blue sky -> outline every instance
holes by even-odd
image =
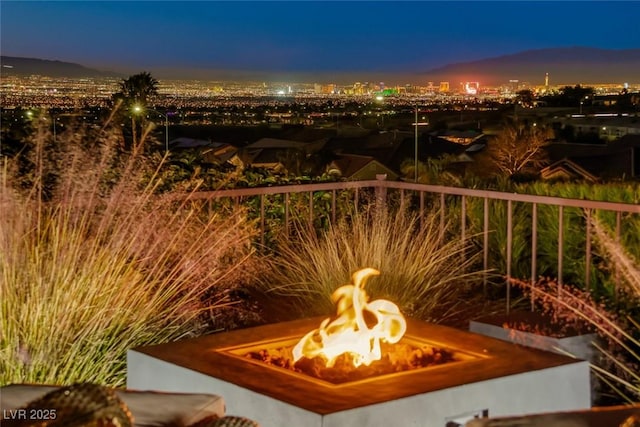
[[[303,71],[338,72],[356,71],[417,72],[454,62],[462,62],[538,48],[580,46],[620,49],[640,48],[640,35],[637,20],[640,15],[640,2],[549,1],[447,2],[423,1],[397,2],[375,1],[289,1],[285,2],[149,1],[71,1],[1,1],[0,5],[1,21],[1,50],[3,55],[43,58],[74,62],[103,69],[150,69],[159,68],[204,69],[208,68],[258,71]]]

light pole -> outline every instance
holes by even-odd
[[[53,142],[55,143],[57,139],[57,119],[61,117],[75,117],[84,116],[83,114],[73,113],[66,113],[58,114],[50,113],[52,119],[53,125]]]
[[[415,110],[415,130],[414,153],[414,182],[416,182],[417,184],[418,174],[418,107],[416,103]]]
[[[585,95],[580,101],[580,114],[584,113],[583,112],[583,104],[587,101],[589,101],[590,97],[589,95]],[[591,100],[591,104],[593,107],[593,100],[594,98],[592,96]]]
[[[146,110],[152,111],[164,117],[165,121],[165,152],[168,153],[169,151],[169,146],[168,131],[169,129],[168,114],[164,113],[161,112],[151,108],[143,107],[137,105],[133,107],[133,111],[136,113],[140,113]]]
[[[417,182],[418,178],[418,126],[425,126],[429,124],[428,122],[418,122],[418,103],[415,106],[415,121],[413,124],[415,127],[414,155],[414,182]]]

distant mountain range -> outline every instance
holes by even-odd
[[[408,71],[403,75],[402,79],[410,78],[419,84],[424,84],[428,81],[432,81],[436,84],[441,81],[448,81],[453,89],[459,82],[478,81],[482,86],[503,84],[511,80],[517,80],[535,85],[544,85],[545,74],[549,73],[549,85],[611,83],[640,83],[640,49],[608,50],[584,47],[569,47],[532,50],[524,51],[519,53],[469,62],[451,64],[416,74]],[[127,75],[88,68],[76,63],[28,58],[0,56],[1,70],[2,75],[41,75],[53,77],[125,77]],[[200,76],[225,75],[219,70],[200,70]],[[246,79],[251,75],[257,73],[247,72]],[[243,73],[234,72],[236,78]],[[161,70],[156,70],[158,75],[163,74]],[[153,69],[149,69],[150,73],[155,74]],[[263,79],[267,76],[263,75],[259,79]]]
[[[31,58],[0,56],[0,62],[1,66],[0,71],[2,75],[39,75],[53,77],[81,78],[86,77],[122,77],[122,75],[112,72],[97,70],[85,67],[79,64],[53,60],[47,60]]]
[[[524,51],[519,53],[469,62],[452,64],[430,70],[420,74],[424,79],[437,81],[449,81],[451,85],[469,81],[477,81],[485,85],[496,85],[513,80],[526,81],[533,85],[543,85],[545,81],[545,74],[549,73],[549,85],[586,83],[585,84],[625,82],[640,83],[640,49],[610,50],[582,47],[569,47],[567,48],[554,48]]]

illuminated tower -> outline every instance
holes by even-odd
[[[549,84],[549,74],[547,73],[545,73],[545,88],[548,88]]]

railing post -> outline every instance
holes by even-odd
[[[440,242],[443,242],[444,238],[445,230],[445,195],[444,193],[440,193],[440,223],[439,238]]]
[[[461,239],[463,243],[464,243],[466,236],[466,196],[462,195],[464,196],[461,196]]]
[[[619,210],[616,214],[615,241],[618,247],[621,247],[621,213]],[[620,284],[621,276],[620,272],[619,263],[617,262],[613,264],[615,264],[615,287],[614,294],[617,300],[618,296],[618,292],[620,291]]]
[[[387,179],[387,174],[376,174],[376,185],[375,189],[376,197],[376,211],[378,214],[382,214],[386,211],[387,207],[386,203],[387,191],[386,187],[383,186],[381,182]]]
[[[420,227],[423,227],[424,213],[424,192],[420,190],[419,195],[419,213]]]
[[[506,267],[507,271],[506,274],[507,278],[506,289],[506,295],[507,315],[510,310],[510,299],[511,293],[510,289],[511,269],[512,245],[512,201],[508,199],[507,204],[507,242]]]
[[[358,213],[359,203],[359,188],[357,187],[355,188],[354,197],[354,210],[356,214]]]
[[[336,189],[332,190],[332,207],[331,216],[332,214],[331,220],[332,224],[335,224],[336,222]]]
[[[530,299],[531,307],[531,311],[534,311],[535,290],[535,286],[537,279],[537,203],[534,202],[532,205],[532,228],[531,257],[531,294]]]
[[[310,191],[309,194],[309,228],[310,232],[313,232],[314,228],[313,223],[313,191]]]
[[[586,239],[585,246],[586,244],[585,253],[585,285],[587,290],[590,291],[591,273],[591,238],[592,230],[591,209],[586,209]]]
[[[261,195],[260,198],[260,205],[261,237],[261,250],[264,250],[265,240],[265,195]]]
[[[563,274],[563,263],[564,241],[564,206],[560,205],[559,207],[558,222],[558,260],[557,264],[558,274],[558,296],[562,298]]]
[[[488,276],[488,265],[489,243],[489,199],[486,197],[484,197],[483,206],[483,267],[484,271],[483,284],[483,292],[485,297],[487,296]]]
[[[288,239],[289,235],[289,209],[290,199],[290,195],[287,191],[287,193],[285,193],[285,233]]]

